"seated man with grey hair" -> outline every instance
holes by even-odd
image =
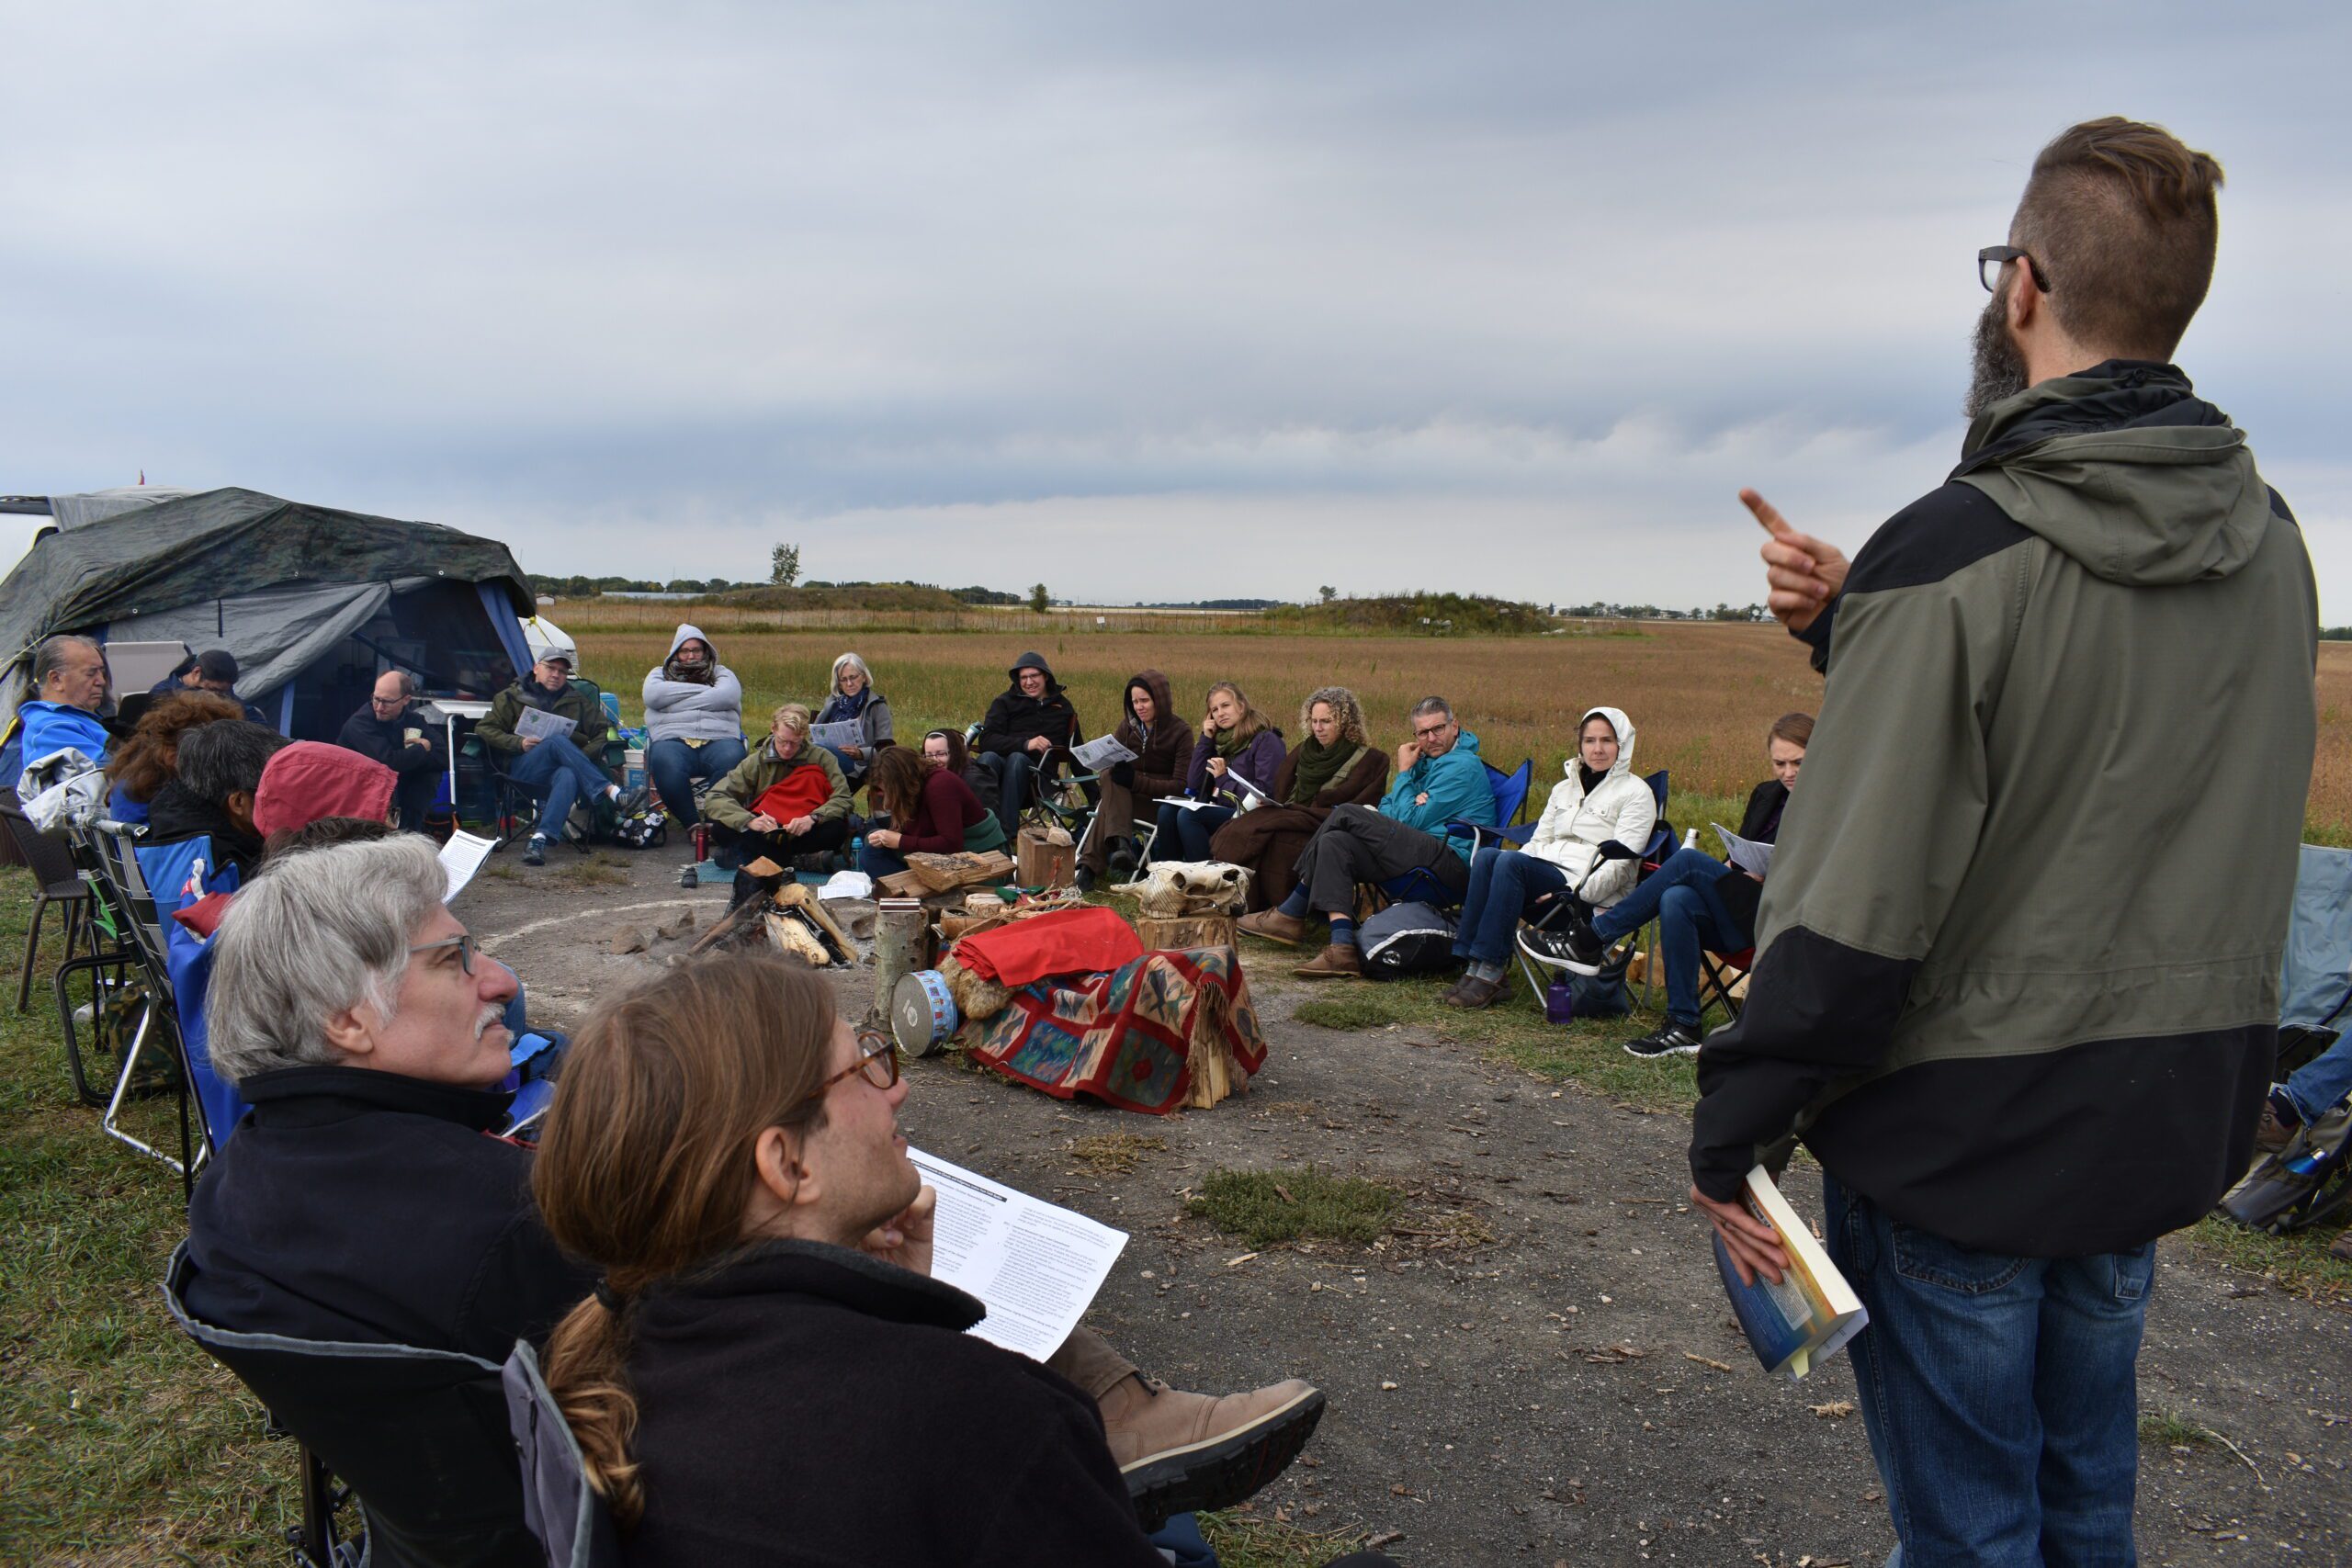
[[[43,640],[34,649],[29,674],[33,695],[19,704],[5,746],[0,746],[0,784],[14,785],[25,766],[68,749],[79,750],[95,763],[105,762],[111,739],[103,718],[109,676],[103,652],[93,639],[76,636],[57,636]]]
[[[217,721],[188,731],[179,741],[175,775],[159,789],[149,806],[148,840],[168,843],[209,834],[218,864],[235,864],[243,878],[250,879],[260,865],[264,836],[254,824],[254,807],[264,770],[273,754],[294,742],[264,725],[236,719]]]
[[[198,1321],[236,1332],[455,1350],[501,1362],[520,1338],[537,1345],[598,1278],[553,1245],[531,1203],[529,1149],[492,1134],[507,1117],[508,1031],[501,1020],[517,987],[512,973],[482,953],[441,901],[447,880],[429,840],[405,835],[277,856],[232,902],[214,940],[209,1046],[213,1066],[253,1108],[195,1188],[181,1302]],[[1148,1378],[1097,1335],[1080,1327],[1046,1364],[1096,1402],[1112,1451],[1131,1486],[1176,1509],[1222,1506],[1247,1496],[1269,1455],[1292,1452],[1322,1405],[1295,1380],[1223,1398],[1182,1392]]]
[[[1317,957],[1295,972],[1306,978],[1362,975],[1354,918],[1357,884],[1384,882],[1420,867],[1428,870],[1458,900],[1467,888],[1470,844],[1445,837],[1444,826],[1454,820],[1489,828],[1497,825],[1496,801],[1476,735],[1461,728],[1445,699],[1430,695],[1411,709],[1413,738],[1396,750],[1397,780],[1375,809],[1354,804],[1337,807],[1301,851],[1295,867],[1296,887],[1283,905],[1239,919],[1239,930],[1294,947],[1303,938],[1310,911],[1326,913],[1331,929],[1329,943]]]

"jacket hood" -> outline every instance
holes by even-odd
[[[2133,585],[2169,585],[2229,577],[2251,560],[2272,518],[2270,500],[2245,436],[2217,407],[2195,396],[2188,378],[2171,365],[2117,360],[2038,385],[1985,411],[1972,425],[1952,479],[1979,489],[2014,521],[2107,581]]]
[[[715,668],[720,660],[715,644],[701,628],[692,624],[682,623],[678,626],[664,660],[665,665],[675,657],[680,647],[690,638],[701,639],[710,649],[711,662]]]
[[[1611,706],[1601,705],[1588,708],[1578,720],[1577,733],[1580,737],[1583,725],[1595,716],[1604,718],[1614,728],[1619,743],[1618,758],[1605,777],[1615,778],[1630,773],[1634,755],[1636,733],[1633,723],[1623,710]],[[1580,761],[1580,748],[1568,757],[1563,766],[1564,777],[1577,779]]]
[[[1174,713],[1170,681],[1161,671],[1147,669],[1133,675],[1123,689],[1122,704],[1126,724],[1135,725],[1136,721],[1131,701],[1134,688],[1140,685],[1149,694],[1155,705],[1155,720],[1150,729],[1157,731],[1165,730],[1172,721],[1181,726],[1184,724]]]
[[[1060,694],[1062,687],[1045,658],[1038,651],[1024,651],[1008,669],[1008,681],[1015,694],[1019,693],[1019,670],[1025,668],[1037,668],[1045,672],[1047,695]]]
[[[278,750],[265,765],[254,800],[253,818],[255,829],[265,837],[281,830],[297,829],[329,817],[349,817],[381,822],[389,813],[398,777],[387,765],[340,746],[312,741],[296,741]]]

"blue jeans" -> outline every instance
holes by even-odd
[[[1752,938],[1724,904],[1715,886],[1729,869],[1722,862],[1693,847],[1679,850],[1621,900],[1594,918],[1593,930],[1607,943],[1634,933],[1654,917],[1659,920],[1669,1021],[1695,1032],[1702,1017],[1698,990],[1701,951],[1733,952],[1749,945]]]
[[[2051,1259],[1975,1253],[1940,1236],[1892,1220],[1865,1197],[1824,1176],[1826,1248],[1869,1310],[1871,1325],[1849,1345],[1870,1439],[1898,1538],[1901,1568],[2120,1565],[2135,1562],[2132,1527],[2138,1450],[2135,1368],[2154,1274],[2154,1241],[2131,1252]]]
[[[541,804],[541,815],[532,832],[559,840],[572,807],[583,794],[593,799],[613,781],[566,736],[551,737],[516,756],[507,770],[513,778],[529,788]]]
[[[646,751],[648,774],[669,816],[682,829],[692,829],[699,819],[692,785],[695,780],[717,781],[745,761],[748,750],[741,739],[713,738],[696,748],[675,737],[654,741]]]
[[[1472,861],[1453,950],[1454,955],[1475,963],[1496,964],[1507,963],[1518,925],[1529,906],[1541,897],[1566,889],[1566,877],[1561,867],[1522,852],[1489,847],[1478,850]]]
[[[2352,1033],[2348,1033],[2290,1076],[2281,1087],[2306,1126],[2325,1115],[2352,1092]]]
[[[981,752],[975,760],[998,778],[999,787],[996,813],[1009,840],[1017,837],[1019,815],[1030,797],[1038,770],[1035,756],[1025,750],[1005,754]]]
[[[1159,809],[1151,859],[1163,862],[1211,860],[1210,840],[1216,830],[1237,814],[1233,807],[1205,807],[1189,809],[1164,803]]]
[[[876,847],[868,841],[861,840],[857,852],[857,869],[876,880],[908,870],[908,863],[896,852]]]

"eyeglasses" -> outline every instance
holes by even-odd
[[[2022,249],[2007,245],[1997,245],[1982,248],[1977,254],[1980,280],[1987,292],[1995,292],[1999,266],[2013,261],[2024,261],[2030,270],[2036,287],[2043,295],[2052,292],[2047,277],[2038,263]]]
[[[1417,740],[1432,739],[1441,735],[1450,727],[1451,721],[1446,721],[1430,728],[1415,728],[1414,736]]]
[[[457,949],[462,972],[470,978],[474,973],[474,958],[481,951],[480,946],[469,932],[427,943],[412,946],[407,951],[410,955],[434,952],[453,947]]]
[[[899,1081],[900,1074],[897,1043],[893,1038],[876,1032],[861,1032],[857,1036],[859,1051],[852,1064],[826,1078],[799,1103],[806,1104],[823,1098],[832,1087],[854,1073],[863,1072],[866,1080],[878,1089],[887,1091]]]

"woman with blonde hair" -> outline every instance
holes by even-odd
[[[1158,861],[1204,861],[1211,859],[1211,842],[1216,830],[1255,800],[1270,802],[1283,759],[1283,734],[1233,682],[1219,682],[1208,690],[1204,718],[1187,769],[1186,804],[1161,803],[1151,854]]]
[[[864,660],[854,652],[843,652],[832,664],[830,697],[812,722],[819,725],[854,723],[859,727],[859,739],[850,743],[824,748],[833,754],[854,790],[864,783],[879,751],[894,743],[893,718],[888,702],[874,688],[871,671]]]
[[[532,1176],[537,1211],[558,1246],[602,1271],[602,1281],[549,1335],[544,1374],[636,1568],[824,1562],[1017,1564],[1067,1562],[1160,1568],[1094,1404],[1055,1370],[967,1333],[986,1313],[981,1302],[931,1277],[936,1193],[923,1184],[896,1122],[908,1090],[888,1037],[854,1033],[820,976],[769,953],[696,959],[594,1013],[571,1043]],[[910,1483],[909,1454],[939,1458]]]
[[[1295,866],[1305,845],[1338,805],[1377,805],[1390,768],[1387,753],[1369,742],[1361,703],[1349,688],[1331,684],[1314,691],[1301,705],[1300,721],[1305,736],[1283,760],[1271,786],[1272,802],[1226,821],[1210,838],[1210,857],[1251,870],[1249,902],[1253,912],[1283,902],[1295,886]]]
[[[848,842],[852,790],[831,752],[809,743],[811,716],[802,704],[786,704],[774,710],[770,738],[707,792],[701,813],[720,837],[723,848],[736,863],[765,854],[788,869],[796,856],[840,850]],[[760,889],[758,880],[739,870],[732,902],[740,904]]]

